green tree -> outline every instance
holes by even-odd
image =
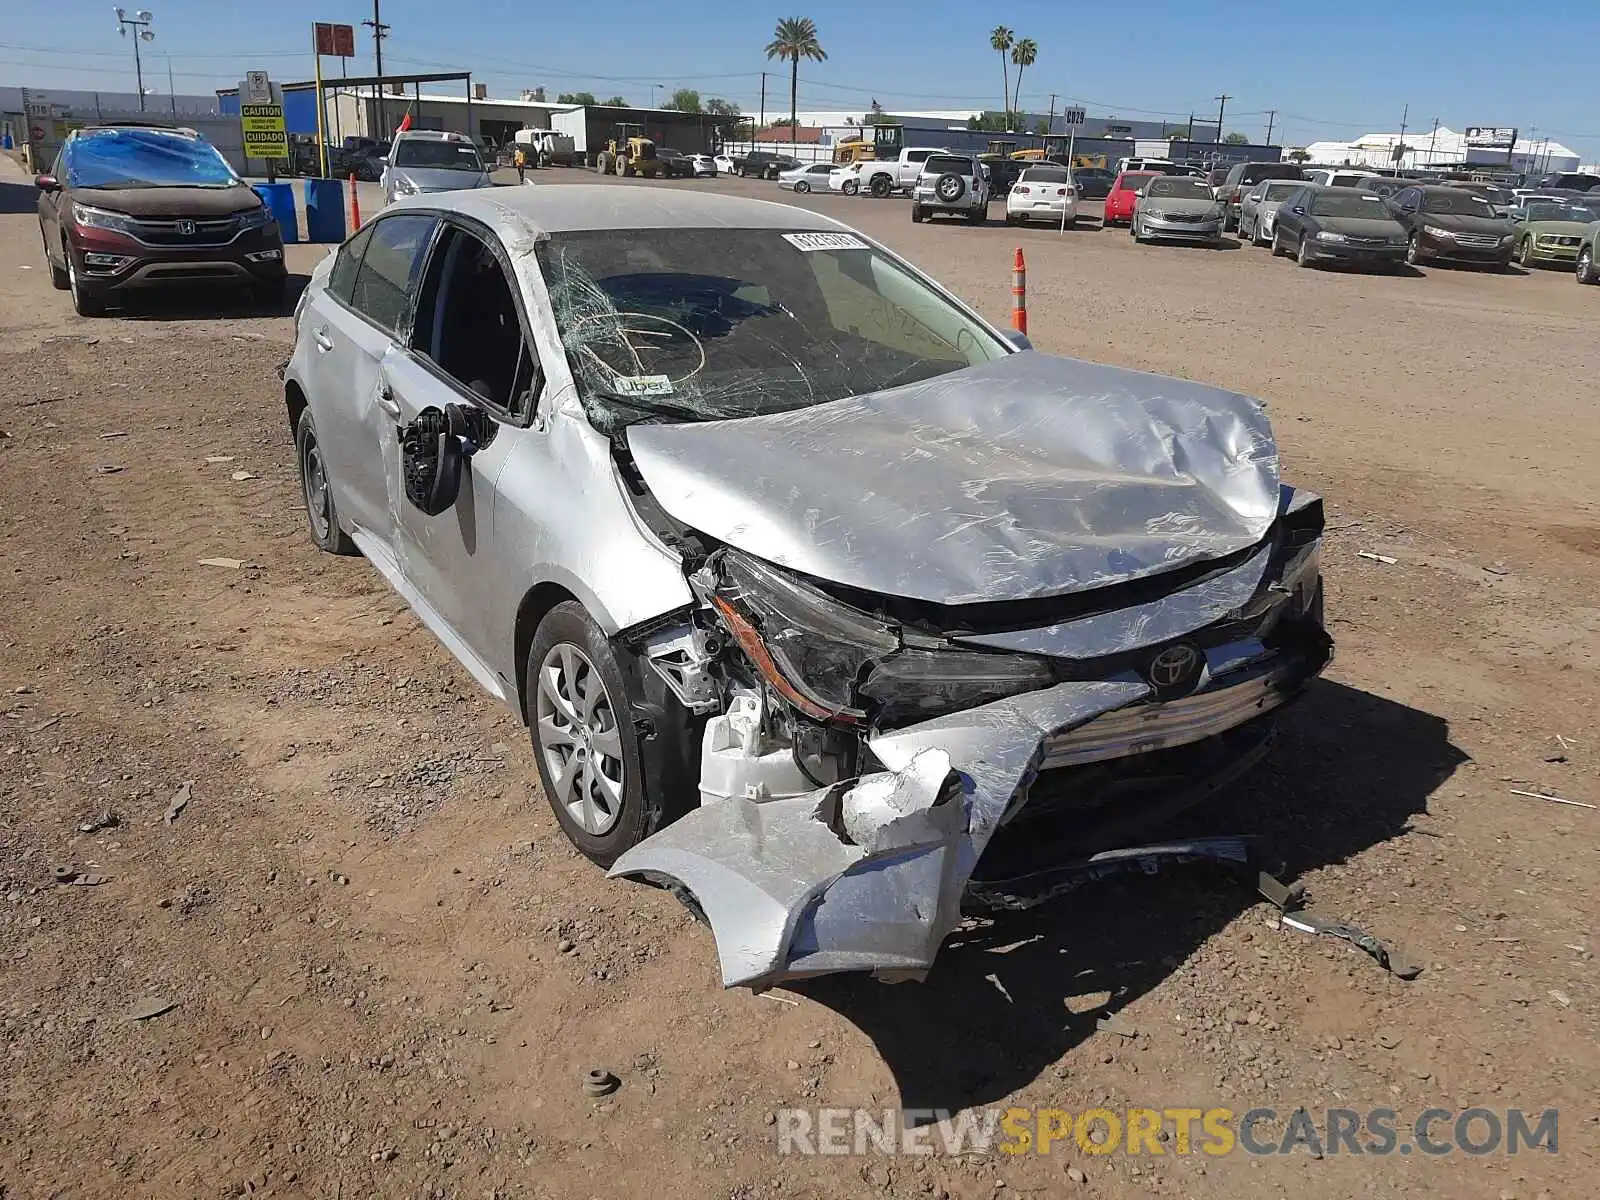
[[[1006,114],[994,111],[986,111],[981,114],[968,119],[967,128],[973,131],[1004,132],[1010,128],[1010,122]]]
[[[1298,163],[1303,163],[1311,160],[1311,155],[1306,149],[1297,147],[1289,150],[1287,154],[1288,158]]]
[[[1227,134],[1223,139],[1223,144],[1232,145],[1244,145],[1249,144],[1249,140],[1246,134],[1236,131]]]
[[[687,88],[680,88],[673,93],[671,99],[662,107],[689,113],[702,113],[702,109],[700,97],[698,91]]]
[[[546,102],[546,90],[544,86],[540,85],[532,89],[531,100],[538,102]]]
[[[1017,42],[1011,51],[1011,62],[1018,67],[1018,71],[1013,111],[1021,112],[1020,96],[1024,68],[1034,65],[1037,57],[1038,47],[1031,38],[1023,38]]]
[[[607,106],[624,107],[631,107],[627,101],[620,95],[614,95],[601,103]]]
[[[599,103],[592,92],[582,91],[580,92],[565,92],[558,94],[557,103],[581,105],[595,105]]]
[[[710,97],[705,102],[704,111],[711,116],[738,118],[741,114],[740,106],[734,103],[719,97]]]
[[[796,141],[798,66],[801,57],[818,62],[826,60],[827,54],[820,45],[817,28],[811,18],[782,18],[776,25],[774,38],[765,49],[766,58],[786,60],[791,64],[791,110],[789,122],[791,133],[791,145]]]
[[[1009,69],[1007,55],[1015,44],[1015,36],[1013,31],[1002,25],[991,31],[990,43],[992,48],[998,52],[1002,60],[1003,78],[1002,107],[1009,112],[1010,85],[1009,80]]]

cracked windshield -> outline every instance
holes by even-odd
[[[606,433],[641,420],[717,420],[786,411],[932,378],[1000,357],[1009,348],[895,261],[852,234],[741,229],[691,230],[653,229],[559,233],[540,245],[539,256],[578,391],[594,423]]]

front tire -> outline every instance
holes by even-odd
[[[1532,238],[1524,237],[1519,245],[1518,264],[1526,269],[1531,270],[1535,267],[1532,250]]]
[[[1595,271],[1592,252],[1590,246],[1583,246],[1580,251],[1575,268],[1575,279],[1581,285],[1591,285],[1596,282],[1597,276]]]
[[[57,266],[50,256],[48,238],[41,223],[40,231],[45,250],[47,266],[49,270],[52,285],[55,290],[68,290],[70,283],[67,269],[63,266]],[[65,245],[63,245],[63,254],[64,260],[67,253]]]
[[[853,196],[859,193],[860,189],[860,185],[858,180],[846,180],[841,187],[841,191],[846,195]]]
[[[314,544],[327,553],[342,556],[353,556],[359,553],[355,543],[340,526],[335,501],[311,411],[308,405],[300,414],[295,431],[296,453],[309,529]]]
[[[1268,245],[1269,240],[1262,233],[1259,220],[1252,228],[1251,244],[1259,247]]]
[[[106,306],[104,293],[83,281],[71,256],[70,248],[64,247],[71,297],[75,311],[79,316],[87,318],[99,317],[104,314]]]
[[[639,736],[624,677],[606,637],[577,601],[568,601],[554,607],[540,623],[529,651],[526,669],[526,708],[542,789],[563,832],[581,853],[603,867],[609,867],[623,852],[647,838],[666,822],[660,791],[645,786]]]
[[[1426,261],[1426,256],[1420,246],[1418,235],[1412,234],[1408,240],[1405,258],[1406,263],[1413,267],[1421,267]]]
[[[1271,253],[1273,257],[1282,257],[1286,252],[1282,239],[1281,232],[1275,229],[1271,244]]]
[[[793,191],[797,194],[804,194],[809,193],[811,189],[809,183],[804,180],[798,180],[794,185]]]
[[[1309,248],[1310,239],[1302,233],[1298,245],[1296,255],[1296,262],[1302,268],[1310,268],[1313,264]]]

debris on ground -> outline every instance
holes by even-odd
[[[246,565],[245,560],[222,557],[199,559],[199,565],[209,566],[235,570],[240,569]]]
[[[583,1081],[583,1089],[586,1095],[597,1098],[606,1096],[617,1090],[620,1085],[620,1079],[605,1069],[595,1068],[586,1072]]]
[[[128,436],[128,431],[116,430],[102,433],[98,436],[102,440],[107,440],[124,437]]]
[[[177,790],[172,797],[166,810],[163,819],[167,825],[173,824],[186,808],[192,797],[192,781],[186,781]]]
[[[1371,956],[1385,969],[1397,978],[1410,981],[1422,973],[1421,965],[1413,962],[1399,950],[1389,946],[1359,928],[1344,922],[1326,920],[1309,913],[1283,913],[1279,919],[1283,925],[1305,932],[1338,937],[1348,941]]]
[[[71,884],[78,874],[77,869],[70,865],[63,864],[52,867],[52,877],[57,884]]]
[[[102,465],[97,468],[99,474],[108,475],[120,473],[124,471],[125,467],[121,465]]]
[[[177,1007],[176,1002],[153,996],[139,999],[124,1013],[124,1020],[132,1022],[149,1020],[162,1015]]]
[[[1368,551],[1359,551],[1356,556],[1362,558],[1381,563],[1385,565],[1397,565],[1398,559],[1394,557]]]
[[[232,481],[239,482],[245,481],[256,478],[254,474],[246,470],[237,470],[231,473],[230,477]]]
[[[1562,805],[1572,806],[1592,810],[1600,810],[1600,805],[1584,802],[1565,799],[1556,796],[1518,789],[1510,789],[1511,794],[1525,797],[1538,799]]]
[[[1095,1026],[1099,1032],[1109,1033],[1127,1039],[1134,1039],[1138,1034],[1138,1030],[1118,1013],[1108,1013],[1098,1018]]]
[[[94,817],[78,825],[77,830],[82,833],[93,833],[118,826],[120,822],[120,817],[114,810],[107,808]]]

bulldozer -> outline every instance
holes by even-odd
[[[640,135],[630,135],[629,129],[643,129],[639,126],[618,125],[615,136],[608,141],[606,149],[599,152],[596,158],[596,167],[601,175],[636,176],[654,179],[663,175],[663,166],[657,156],[654,140]]]

